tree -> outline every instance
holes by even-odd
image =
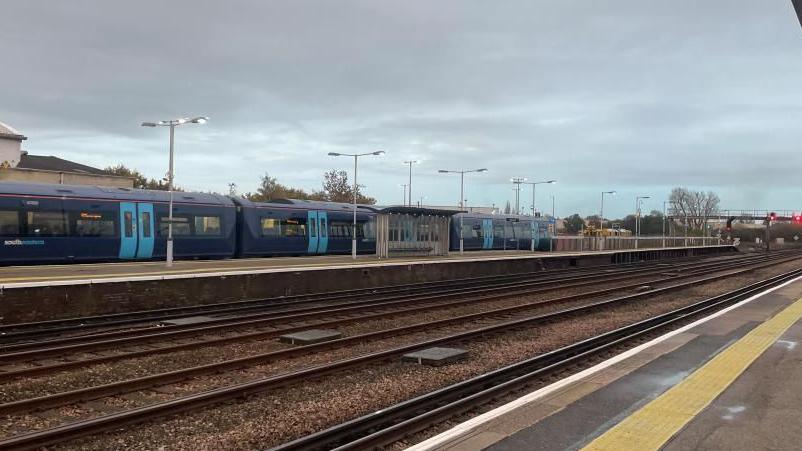
[[[260,202],[265,202],[270,200],[287,198],[292,199],[315,200],[323,200],[320,193],[308,193],[303,190],[286,186],[278,182],[276,177],[272,177],[266,173],[261,179],[260,184],[255,193],[248,193],[243,196],[251,201]]]
[[[707,219],[717,213],[720,200],[718,196],[711,191],[706,192],[700,191],[692,191],[684,187],[677,187],[672,190],[670,197],[672,216],[686,225],[701,231],[705,224]]]
[[[121,163],[117,165],[107,167],[103,170],[111,175],[125,177],[129,177],[134,179],[134,188],[166,191],[169,190],[168,183],[164,180],[160,180],[149,178],[137,170],[128,168]],[[174,186],[173,191],[182,191],[182,189]]]
[[[565,227],[567,233],[579,233],[583,229],[585,222],[579,214],[573,214],[565,219],[564,223]]]
[[[349,203],[353,202],[353,187],[349,182],[347,172],[345,171],[329,170],[324,175],[323,189],[322,193],[327,201]],[[372,205],[376,203],[376,199],[365,195],[361,191],[361,187],[357,185],[357,203]]]

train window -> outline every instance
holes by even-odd
[[[342,222],[333,221],[330,225],[329,236],[333,238],[350,238],[351,234],[350,233],[351,224]]]
[[[150,212],[141,212],[142,229],[142,233],[143,237],[147,238],[151,237],[152,232],[151,227],[151,216]]]
[[[220,216],[195,216],[194,219],[195,231],[195,235],[204,236],[218,236],[222,234],[221,229],[221,220]]]
[[[189,219],[186,217],[181,217],[173,216],[173,223],[172,232],[173,236],[187,236],[192,234],[190,228]],[[166,237],[169,235],[168,230],[169,230],[168,217],[160,217],[157,230],[157,236],[162,237]]]
[[[514,238],[513,229],[512,224],[508,222],[504,224],[504,232],[506,237],[509,238]]]
[[[477,230],[470,224],[463,224],[462,227],[462,237],[465,238],[476,238],[478,237],[477,232]]]
[[[271,218],[261,218],[261,236],[270,237],[277,237],[281,235],[281,231],[280,224],[279,220]]]
[[[30,211],[27,214],[27,231],[29,236],[65,236],[67,230],[64,212]]]
[[[320,237],[325,238],[327,237],[327,222],[326,218],[320,218]]]
[[[504,238],[504,228],[503,226],[498,224],[494,224],[493,229],[494,227],[494,237],[497,238]]]
[[[105,236],[116,236],[116,224],[114,218],[116,214],[112,212],[79,212],[73,214],[75,219],[73,231],[73,236],[88,236],[92,237]]]
[[[126,211],[124,214],[124,233],[125,237],[133,237],[133,219],[132,212]]]
[[[281,221],[281,225],[283,236],[288,237],[306,237],[306,228],[305,219],[285,219]]]
[[[317,231],[316,220],[315,222],[314,220],[310,222],[309,227],[310,233],[310,237],[317,237]]]
[[[20,226],[19,215],[17,211],[0,210],[0,235],[5,236],[16,236],[20,234]]]

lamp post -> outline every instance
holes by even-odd
[[[667,219],[666,204],[670,203],[672,201],[668,200],[670,201],[663,201],[663,205],[662,236],[662,247],[665,248],[666,246],[666,232],[665,228]]]
[[[605,191],[601,192],[601,200],[600,221],[600,229],[603,229],[604,219],[603,211],[604,203],[604,195],[606,194],[615,195],[617,191],[614,190],[610,191]]]
[[[532,212],[532,216],[535,216],[536,196],[536,185],[541,184],[553,184],[557,182],[556,180],[545,180],[547,181],[528,182],[524,183],[527,184],[532,185],[532,207],[531,205]]]
[[[168,233],[166,249],[166,266],[170,268],[173,264],[173,238],[172,234],[173,222],[173,211],[174,151],[174,131],[176,126],[183,125],[188,123],[197,124],[204,124],[210,119],[204,115],[192,118],[183,118],[168,120],[164,120],[157,122],[143,122],[140,126],[147,127],[153,127],[162,126],[169,127],[169,163],[167,176],[169,196],[168,219]]]
[[[485,168],[480,169],[468,170],[444,170],[442,169],[437,172],[442,173],[456,173],[460,174],[461,179],[460,190],[460,199],[459,206],[462,211],[464,207],[464,176],[466,173],[479,172],[485,172],[488,170]],[[464,251],[463,242],[463,218],[460,214],[460,233],[459,244],[460,254],[462,255]]]
[[[650,196],[636,196],[635,225],[635,248],[638,249],[638,241],[640,233],[640,225],[641,207],[641,203],[643,199],[650,199]]]
[[[515,185],[516,198],[515,209],[515,214],[520,215],[520,194],[521,184],[526,181],[526,177],[514,177],[509,180]]]
[[[649,199],[652,197],[648,196],[636,196],[636,208],[635,212],[636,218],[636,237],[640,235],[640,227],[641,205],[641,201],[644,199]]]
[[[380,150],[381,151],[377,151],[359,154],[350,154],[334,152],[329,152],[328,156],[348,156],[354,158],[354,172],[353,195],[353,213],[352,236],[352,258],[356,260],[357,254],[357,198],[358,189],[357,180],[357,170],[358,158],[362,156],[376,155],[377,156],[385,154],[385,152]]]
[[[409,166],[409,170],[408,191],[409,205],[411,208],[412,204],[412,165],[420,162],[417,160],[410,160],[408,161],[404,161],[404,164],[408,164]]]

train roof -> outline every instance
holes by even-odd
[[[129,201],[169,202],[169,192],[165,191],[118,187],[78,185],[44,184],[9,182],[1,182],[0,187],[0,194],[10,195],[102,199]],[[212,193],[186,192],[174,191],[174,202],[186,204],[208,204],[226,206],[234,206],[233,202],[228,197]]]
[[[241,198],[234,199],[237,204],[244,206],[250,206],[264,208],[274,207],[283,208],[288,208],[295,207],[303,209],[337,211],[342,211],[349,212],[353,211],[353,204],[349,203],[330,202],[310,200],[294,199],[274,199],[267,202],[256,202]],[[357,204],[358,211],[367,212],[378,212],[379,208],[371,205]]]

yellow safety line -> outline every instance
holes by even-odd
[[[742,372],[768,348],[791,326],[802,317],[802,299],[799,299],[772,318],[760,325],[715,357],[684,380],[661,395],[588,444],[583,450],[599,451],[604,450],[616,451],[633,450],[658,450],[729,386]]]

